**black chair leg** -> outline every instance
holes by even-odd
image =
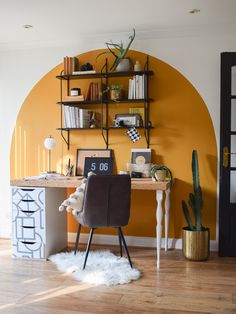
[[[79,239],[80,235],[81,227],[81,223],[80,225],[79,223],[78,228],[76,239],[75,247],[74,251],[74,255],[76,255],[76,252],[78,248]]]
[[[122,247],[122,242],[119,230],[119,228],[117,228],[118,230],[119,246],[120,246],[120,256],[122,257],[123,256]]]
[[[85,258],[83,267],[83,271],[85,269],[88,256],[91,243],[94,231],[95,228],[91,228],[90,231],[89,237],[86,250]]]
[[[123,235],[123,233],[121,227],[118,227],[120,237],[122,241],[127,255],[129,262],[131,268],[133,268],[131,260],[129,254],[125,239]]]

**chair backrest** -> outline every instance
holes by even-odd
[[[91,228],[102,227],[113,227],[124,226],[128,224],[130,213],[131,182],[130,175],[93,175],[88,178],[86,186],[83,206],[82,213],[79,215],[82,219],[82,224]]]

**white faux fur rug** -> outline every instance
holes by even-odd
[[[128,283],[132,280],[137,280],[141,275],[139,269],[131,268],[127,258],[121,257],[115,255],[109,251],[90,251],[89,253],[85,270],[82,269],[84,261],[85,252],[78,252],[74,256],[74,252],[70,252],[60,253],[50,256],[48,259],[55,263],[59,271],[63,272],[70,273],[74,276],[74,278],[80,281],[97,285],[106,285],[108,286]]]

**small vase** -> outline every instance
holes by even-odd
[[[130,59],[128,58],[123,58],[123,60],[122,58],[117,66],[116,71],[117,72],[126,72],[130,71],[130,64],[131,66]]]

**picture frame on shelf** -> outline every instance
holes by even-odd
[[[103,157],[112,157],[112,150],[110,149],[77,149],[76,154],[76,162],[75,175],[78,176],[84,175],[85,158],[88,157],[94,158]]]
[[[132,114],[126,113],[128,114],[117,114],[115,115],[114,126],[117,127],[138,127],[142,126],[142,119],[140,114]]]
[[[141,165],[146,164],[150,164],[152,162],[151,157],[151,149],[149,148],[138,148],[136,149],[131,149],[131,163],[134,164]]]

